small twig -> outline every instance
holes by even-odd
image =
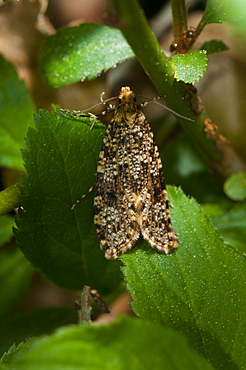
[[[91,318],[90,311],[91,313],[90,298],[90,287],[88,286],[84,286],[81,295],[81,308],[79,311],[79,324],[82,325],[86,324],[91,322]]]
[[[75,305],[76,309],[78,312],[78,319],[79,325],[84,325],[90,323],[91,323],[91,307],[90,302],[92,297],[94,301],[95,301],[100,309],[101,309],[102,313],[108,313],[110,312],[106,304],[100,295],[97,290],[93,289],[92,290],[90,286],[85,285],[83,288],[80,299],[75,300]]]

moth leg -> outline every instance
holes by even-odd
[[[90,194],[93,189],[94,189],[95,185],[95,182],[91,188],[89,188],[89,189],[86,193],[81,196],[77,201],[76,199],[76,202],[72,205],[71,210],[73,210],[82,200],[83,199],[89,194]]]

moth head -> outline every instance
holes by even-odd
[[[131,87],[125,86],[127,87],[122,87],[120,91],[119,98],[119,102],[120,104],[129,103],[134,103],[136,102],[136,98],[134,93],[133,92],[130,88]]]

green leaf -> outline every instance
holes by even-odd
[[[188,347],[186,340],[180,335],[169,329],[165,329],[146,321],[125,317],[121,317],[111,324],[107,326],[92,326],[63,328],[55,332],[52,336],[44,338],[34,342],[31,346],[31,348],[17,357],[9,364],[11,369],[18,369],[33,370],[35,363],[35,370],[44,369],[50,370],[61,369],[71,370],[80,369],[108,370],[127,369],[152,369],[187,369],[212,370],[212,366],[207,362],[196,352]]]
[[[8,62],[0,55],[0,165],[2,166],[14,168],[18,170],[23,170],[23,161],[22,161],[20,149],[24,147],[24,139],[28,126],[33,125],[33,113],[35,110],[33,103],[25,86],[23,81],[19,80],[18,76],[12,64]]]
[[[203,28],[206,24],[215,23],[221,23],[225,21],[239,21],[245,19],[246,13],[246,9],[245,2],[240,0],[234,0],[233,2],[230,0],[207,0],[206,5],[205,11],[201,23]]]
[[[50,333],[53,330],[63,325],[73,324],[77,322],[77,313],[75,309],[71,308],[50,307],[46,308],[37,309],[27,313],[23,314],[16,315],[4,321],[1,321],[0,328],[1,333],[0,340],[0,355],[7,351],[13,343],[17,344],[28,339],[32,337]]]
[[[174,227],[179,237],[180,245],[177,251],[170,255],[159,254],[154,249],[148,248],[134,249],[131,253],[125,254],[121,257],[125,264],[123,272],[128,282],[128,287],[133,299],[132,306],[136,314],[165,326],[173,328],[187,337],[190,344],[208,359],[215,368],[224,368],[229,369],[240,368],[246,364],[245,337],[246,315],[246,292],[245,288],[246,280],[245,272],[246,262],[235,250],[224,243],[215,230],[194,199],[189,199],[178,189],[168,187],[169,197],[172,204],[171,215]]]
[[[200,49],[202,50],[206,50],[207,54],[207,55],[215,53],[225,51],[230,49],[224,44],[224,42],[217,40],[212,40],[207,42],[206,42],[202,45]]]
[[[0,246],[1,246],[10,240],[13,235],[13,233],[12,229],[14,225],[14,218],[9,216],[3,216],[1,217],[0,218]]]
[[[4,364],[10,362],[13,358],[21,353],[26,351],[30,346],[30,344],[34,342],[37,339],[33,338],[23,342],[22,342],[18,345],[15,344],[15,343],[10,347],[8,351],[4,353],[1,359],[2,363]]]
[[[1,251],[0,266],[0,297],[2,297],[1,301],[0,310],[0,321],[5,316],[15,309],[18,302],[20,298],[29,286],[33,270],[29,263],[26,260],[23,255],[19,250],[8,252],[10,251]]]
[[[64,28],[57,31],[57,34],[48,37],[41,51],[40,62],[41,72],[47,84],[52,88],[60,88],[80,80],[97,78],[102,72],[114,67],[118,63],[134,55],[132,50],[124,38],[121,32],[117,29],[98,24],[83,24],[77,27]]]
[[[93,222],[93,193],[88,194],[72,211],[71,206],[94,185],[98,158],[105,130],[102,124],[95,123],[93,130],[89,130],[93,119],[83,118],[79,121],[63,114],[51,114],[42,110],[39,116],[35,117],[36,130],[30,128],[27,138],[27,149],[23,154],[28,177],[23,176],[23,188],[26,195],[23,199],[24,211],[20,211],[16,221],[18,228],[16,235],[20,247],[26,257],[50,279],[60,286],[71,289],[81,289],[85,284],[97,289],[102,293],[108,293],[117,286],[120,280],[119,262],[107,261],[100,249]]]
[[[246,199],[246,173],[242,172],[237,172],[239,173],[235,173],[228,178],[224,184],[224,191],[227,196],[233,200],[237,201],[241,201]]]
[[[189,83],[193,84],[203,77],[205,71],[207,67],[207,58],[206,51],[202,50],[198,50],[185,54],[171,56],[171,62],[174,70],[174,74],[175,78],[179,81],[184,81],[185,83]]]
[[[213,224],[216,229],[223,238],[225,242],[237,249],[242,253],[246,253],[246,246],[245,242],[246,238],[246,204],[244,203],[239,205],[234,206],[231,210],[227,211],[221,207],[215,204],[207,205],[203,206],[205,213],[210,216]]]

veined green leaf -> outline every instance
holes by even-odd
[[[120,278],[119,263],[106,260],[100,249],[93,222],[93,193],[88,194],[72,211],[71,206],[94,185],[97,163],[100,149],[105,130],[103,125],[95,122],[93,130],[89,130],[93,119],[84,118],[80,121],[74,120],[72,116],[67,116],[63,114],[51,114],[45,111],[41,111],[39,116],[35,117],[36,129],[29,130],[26,142],[28,148],[23,153],[27,176],[23,176],[23,189],[26,195],[23,199],[24,210],[20,210],[17,220],[17,229],[15,233],[20,247],[25,256],[49,278],[59,285],[71,289],[81,289],[85,284],[97,289],[102,293],[109,292],[118,285]]]
[[[128,288],[133,298],[132,307],[138,316],[149,319],[166,327],[171,327],[183,334],[188,338],[190,344],[206,357],[216,368],[234,369],[236,365],[239,368],[246,365],[246,344],[245,337],[246,315],[246,304],[245,275],[246,261],[237,251],[224,243],[194,199],[189,199],[178,189],[168,187],[169,196],[172,204],[171,215],[172,221],[179,238],[180,244],[176,252],[170,255],[161,254],[150,248],[135,248],[131,253],[125,254],[121,257],[125,264],[123,271],[128,283]]]
[[[174,75],[178,81],[182,80],[186,83],[190,83],[193,84],[203,77],[205,71],[207,67],[207,58],[206,51],[202,50],[198,50],[185,54],[171,56],[171,60],[174,71]]]
[[[40,62],[40,66],[42,74],[47,84],[53,88],[60,88],[75,82],[86,79],[92,79],[98,77],[102,72],[114,67],[118,63],[134,55],[132,50],[124,38],[121,32],[117,29],[103,25],[97,24],[83,24],[77,27],[65,28],[58,30],[57,34],[48,37],[41,51]]]

